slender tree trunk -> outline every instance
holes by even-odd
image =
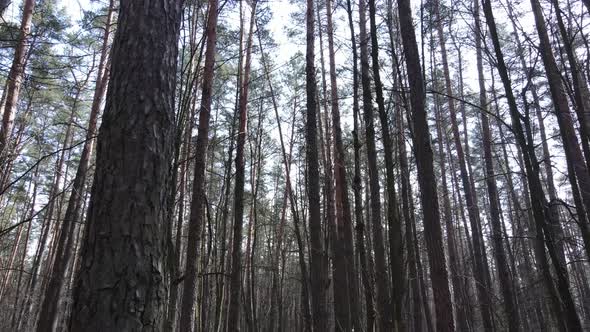
[[[62,150],[56,162],[55,173],[54,179],[50,190],[49,199],[46,208],[46,212],[43,217],[42,222],[41,231],[32,264],[31,277],[28,284],[26,294],[26,300],[23,311],[20,315],[19,322],[19,326],[24,322],[26,326],[31,323],[27,318],[30,312],[34,312],[34,310],[37,305],[35,301],[38,277],[42,275],[38,272],[43,269],[43,258],[52,225],[53,216],[60,214],[60,205],[58,201],[60,197],[61,193],[58,192],[64,172],[64,165],[66,160],[65,149],[70,144],[71,138],[72,125],[73,121],[70,119],[64,138],[62,145]],[[40,288],[39,295],[41,297],[43,288]],[[45,264],[49,265],[49,259],[47,259]],[[30,320],[35,321],[35,319]]]
[[[332,111],[332,125],[330,131],[330,122],[328,118],[327,103],[324,101],[326,130],[327,154],[326,166],[327,179],[334,178],[335,182],[334,193],[332,193],[331,180],[326,183],[326,194],[328,198],[328,218],[330,222],[331,245],[333,253],[333,288],[335,320],[335,328],[339,331],[350,331],[353,325],[359,327],[357,298],[355,290],[354,260],[350,205],[347,193],[347,182],[344,164],[344,152],[340,122],[340,115],[338,101],[338,89],[336,81],[335,54],[333,36],[332,7],[331,1],[327,0],[326,5],[327,28],[329,51],[330,96],[329,98]],[[334,146],[334,167],[331,166],[331,141],[329,134],[333,134]],[[326,83],[324,79],[324,100],[328,100],[326,89]],[[322,73],[324,78],[323,52],[322,53]],[[322,35],[320,27],[320,47],[322,44]],[[318,21],[322,19],[318,15]]]
[[[458,324],[461,331],[469,331],[469,325],[465,309],[465,305],[464,301],[466,296],[462,281],[460,276],[457,251],[451,206],[448,189],[446,175],[446,161],[443,143],[446,139],[446,136],[443,136],[441,127],[444,122],[441,115],[439,97],[435,95],[435,109],[438,143],[438,150],[440,161],[442,193],[445,228],[447,234],[449,261],[449,266],[451,274],[451,280],[454,292],[453,297],[456,310]]]
[[[169,241],[168,262],[171,272],[167,308],[167,320],[163,331],[170,332],[174,331],[178,318],[178,299],[182,281],[181,270],[184,255],[183,242],[187,185],[189,176],[191,149],[191,141],[197,104],[196,98],[199,85],[201,63],[204,47],[204,37],[197,41],[197,25],[201,3],[199,2],[185,9],[185,13],[191,13],[189,24],[188,46],[184,45],[181,54],[186,54],[190,56],[185,70],[187,74],[180,80],[179,91],[178,109],[179,116],[176,124],[178,128],[175,139],[175,150],[174,165],[178,165],[173,171],[170,193],[168,199],[168,216],[169,224],[168,235]],[[174,216],[177,200],[178,202],[176,224],[174,225]],[[184,55],[181,59],[181,63],[185,62]],[[176,230],[174,235],[172,229],[175,225]]]
[[[460,136],[457,120],[454,95],[451,81],[443,28],[441,20],[439,5],[439,0],[434,0],[434,14],[436,22],[436,28],[441,51],[443,69],[449,116],[455,149],[457,154],[462,185],[467,208],[468,216],[472,231],[472,235],[475,263],[475,276],[481,313],[483,322],[483,326],[486,331],[491,331],[493,328],[493,324],[491,312],[491,303],[488,295],[489,287],[486,276],[485,249],[481,228],[481,223],[480,214],[474,189],[471,185],[470,177],[467,168],[463,147]]]
[[[29,50],[29,37],[36,0],[24,0],[23,11],[20,27],[18,42],[16,46],[13,61],[8,76],[8,80],[6,88],[6,98],[3,107],[2,124],[0,130],[0,181],[1,179],[0,188],[4,188],[4,184],[10,172],[8,165],[10,158],[8,157],[11,152],[10,139],[21,88],[23,82],[28,50]]]
[[[393,311],[393,317],[389,317],[385,327],[387,330],[404,331],[405,327],[402,318],[402,309],[404,294],[403,288],[405,283],[402,265],[403,265],[403,246],[401,226],[402,223],[399,211],[395,186],[393,147],[393,138],[390,133],[389,121],[387,112],[385,108],[385,102],[383,94],[383,85],[381,81],[380,74],[378,34],[376,19],[376,9],[375,0],[369,0],[370,33],[371,47],[372,71],[375,84],[375,92],[381,126],[382,141],[384,149],[386,172],[387,206],[387,213],[390,253],[392,290],[391,298],[389,293],[385,294],[386,298],[379,301],[387,301],[386,312]]]
[[[364,1],[360,1],[359,9],[360,39],[361,80],[362,86],[364,118],[365,122],[367,162],[368,166],[371,216],[371,226],[375,259],[375,282],[376,286],[375,295],[379,331],[390,331],[393,327],[393,321],[391,316],[388,279],[386,263],[385,248],[383,240],[383,227],[381,217],[380,185],[379,180],[374,123],[372,94],[371,93],[370,70],[368,54],[368,43],[370,36],[367,35],[366,26],[366,10]],[[376,47],[374,44],[372,48]]]
[[[24,246],[21,256],[19,266],[20,271],[17,280],[17,285],[16,287],[13,311],[11,317],[11,327],[18,330],[18,326],[17,313],[20,313],[26,304],[26,300],[27,298],[26,293],[21,292],[21,288],[23,276],[25,272],[25,261],[27,254],[27,250],[31,233],[32,225],[32,220],[28,222],[27,229],[25,237]],[[37,196],[38,184],[37,185],[39,168],[37,167],[33,178],[34,180],[33,186],[31,203],[28,210],[27,217],[30,219],[32,219],[34,215]],[[22,297],[21,305],[19,307],[19,299]]]
[[[332,292],[333,301],[334,325],[336,330],[350,330],[350,311],[346,262],[343,252],[343,241],[339,241],[338,228],[336,217],[337,212],[336,207],[334,181],[334,172],[332,161],[332,142],[331,127],[329,119],[327,85],[323,45],[323,30],[322,26],[319,5],[316,9],[319,42],[320,68],[323,94],[318,96],[317,102],[322,106],[323,112],[320,111],[320,119],[318,122],[318,133],[321,141],[320,146],[320,153],[324,168],[322,193],[323,191],[324,215],[324,219],[326,222],[326,231],[325,236],[327,240],[326,251],[330,250],[332,253],[332,286],[333,290],[340,290]]]
[[[348,21],[351,37],[351,41],[353,56],[353,114],[354,128],[353,132],[354,158],[354,175],[353,184],[355,217],[356,243],[359,258],[360,270],[365,299],[366,323],[366,331],[373,331],[375,317],[373,300],[372,283],[368,269],[367,254],[365,247],[362,196],[362,185],[360,165],[361,144],[359,138],[359,83],[358,56],[356,38],[354,27],[353,13],[351,0],[346,1]],[[357,271],[352,271],[355,276]],[[358,312],[360,315],[360,304]],[[359,325],[358,329],[363,329]],[[354,285],[358,284],[355,281]]]
[[[556,244],[556,248],[559,256],[565,260],[563,245],[563,230],[559,218],[556,201],[558,197],[554,182],[552,158],[549,148],[541,106],[540,99],[538,95],[537,86],[532,80],[531,76],[532,74],[531,69],[527,66],[524,55],[524,49],[520,40],[519,32],[516,26],[516,19],[514,15],[512,7],[508,7],[508,15],[512,23],[519,58],[522,68],[528,71],[527,84],[531,92],[533,99],[533,106],[537,120],[539,132],[541,140],[543,162],[546,178],[546,185],[550,203],[550,209],[552,225],[556,236],[558,240]],[[585,213],[579,215],[579,219],[586,219]]]
[[[301,307],[304,320],[304,327],[306,332],[312,332],[312,318],[309,309],[310,297],[307,282],[309,276],[305,259],[303,241],[300,230],[299,216],[296,197],[291,184],[290,169],[291,160],[287,155],[280,123],[279,110],[277,101],[275,97],[273,86],[270,77],[270,73],[263,48],[260,35],[258,32],[258,38],[259,46],[262,51],[261,58],[264,71],[269,88],[275,116],[277,123],[282,154],[286,177],[286,188],[288,193],[295,232],[298,254],[298,262],[300,267],[301,279]],[[292,136],[294,132],[296,118],[296,112],[298,105],[298,101],[296,97],[294,101],[292,125]],[[294,138],[291,136],[291,145]]]
[[[573,120],[570,112],[566,94],[561,79],[561,75],[554,58],[541,7],[538,0],[531,0],[536,26],[540,41],[540,50],[548,80],[551,94],[559,125],[567,161],[570,166],[570,180],[575,175],[578,181],[570,181],[572,188],[579,187],[585,208],[590,207],[590,174],[583,157],[573,124]],[[566,312],[569,329],[581,329],[581,325],[571,293],[569,284],[567,268],[562,261],[553,261],[557,270],[558,282],[558,289],[562,297],[564,308]],[[585,222],[580,225],[588,256],[590,257],[590,233]],[[584,206],[579,208],[583,210]]]
[[[262,128],[265,119],[263,111],[264,111],[262,103],[259,108],[256,132],[256,137],[254,141],[254,146],[252,146],[252,141],[250,141],[251,159],[251,182],[253,187],[252,202],[249,214],[249,230],[248,239],[251,240],[251,250],[247,251],[248,256],[247,281],[246,301],[252,323],[252,331],[259,331],[258,318],[258,311],[256,293],[256,275],[258,228],[258,204],[259,200],[258,196],[261,185],[262,177],[263,156],[262,147],[263,136],[264,132]],[[281,256],[281,250],[277,250],[276,255]]]
[[[571,168],[575,173],[570,175],[570,179],[577,179],[577,181],[571,181],[570,184],[574,189],[579,188],[581,195],[583,205],[578,209],[588,211],[590,208],[590,175],[584,158],[580,149],[580,144],[576,135],[574,127],[574,121],[570,112],[566,93],[561,80],[561,74],[555,60],[546,27],[542,9],[538,0],[531,0],[536,26],[540,41],[541,53],[558,122],[566,156],[566,161],[571,164]],[[586,250],[587,256],[590,257],[590,228],[585,220],[580,223],[580,226]],[[574,320],[575,308],[574,302],[564,299],[564,304],[567,310],[572,310],[574,311],[569,318]],[[585,140],[584,133],[584,123],[581,124],[582,134],[582,139]],[[575,59],[573,63],[569,66],[576,69]],[[567,269],[563,266],[563,273],[567,274]],[[576,105],[583,110],[583,104]],[[576,76],[573,81],[579,83]],[[558,284],[560,288],[567,286]]]
[[[184,286],[181,304],[181,312],[179,324],[179,330],[188,332],[192,331],[193,325],[194,307],[198,268],[198,246],[203,222],[205,198],[204,196],[205,168],[209,137],[209,122],[212,100],[212,90],[214,75],[214,69],[217,34],[218,0],[209,0],[209,4],[207,24],[205,60],[203,78],[203,82],[197,140],[195,148],[195,163],[191,206],[190,211]]]
[[[412,225],[415,221],[414,215],[414,211],[412,202],[413,198],[411,194],[410,176],[403,130],[404,130],[404,123],[401,108],[397,108],[398,151],[401,176],[402,210],[404,216],[405,226],[405,234],[406,246],[408,253],[408,265],[409,272],[408,276],[411,286],[412,301],[413,331],[422,331],[423,316],[422,313],[422,295],[420,289],[420,279],[418,278],[417,261],[419,258],[419,254],[415,249]]]
[[[578,119],[582,150],[585,156],[585,162],[590,166],[590,148],[589,144],[590,136],[590,115],[587,114],[590,110],[590,95],[587,83],[580,72],[577,57],[573,48],[572,39],[569,34],[563,21],[562,14],[558,1],[552,0],[553,7],[555,8],[555,16],[557,20],[557,25],[563,42],[570,68],[573,86],[575,109]]]
[[[306,148],[307,170],[307,194],[309,206],[310,253],[312,315],[314,331],[325,331],[328,327],[328,316],[326,298],[326,289],[327,269],[325,265],[324,250],[322,243],[322,233],[320,203],[319,168],[317,124],[318,119],[317,91],[315,75],[314,52],[315,29],[314,8],[314,0],[307,0],[306,19],[306,94],[307,98],[306,109]]]
[[[515,186],[512,175],[508,173],[509,164],[508,153],[506,148],[507,142],[504,135],[503,124],[499,122],[500,115],[494,81],[492,74],[492,95],[494,100],[496,121],[502,150],[503,163],[506,165],[505,178],[508,188],[513,210],[516,211],[516,235],[521,237],[520,244],[521,242],[523,261],[522,268],[524,277],[526,282],[532,284],[537,281],[533,275],[533,269],[530,258],[530,247],[525,239],[526,234],[524,229],[525,225],[530,225],[533,218],[529,208],[530,204],[530,200],[528,195],[524,195],[526,208],[521,204]],[[540,314],[541,310],[541,304],[539,299],[551,294],[544,286],[535,291],[531,297],[533,298],[535,314],[539,328],[544,328],[544,317]],[[521,177],[523,188],[523,192],[527,190],[527,184],[526,179]]]
[[[436,316],[436,326],[438,331],[455,331],[446,264],[443,246],[435,175],[433,167],[433,154],[431,146],[425,106],[425,90],[417,44],[412,19],[410,0],[398,0],[398,8],[403,46],[406,57],[406,63],[410,89],[414,136],[414,148],[417,166],[419,184],[421,189],[421,197],[427,248],[430,266]]]
[[[347,283],[349,313],[352,327],[356,330],[361,330],[358,296],[356,289],[357,281],[354,254],[354,247],[352,231],[352,217],[348,192],[348,183],[345,165],[345,151],[342,136],[342,131],[340,123],[340,116],[335,54],[334,39],[333,35],[334,31],[332,13],[332,0],[326,0],[327,29],[329,53],[332,117],[332,129],[334,141],[334,171],[336,203],[336,217],[337,237],[336,242],[340,243],[342,251],[338,254],[343,256]],[[338,292],[341,290],[333,288]]]
[[[11,281],[11,276],[12,272],[15,268],[14,269],[14,264],[17,258],[18,250],[20,246],[23,233],[24,229],[24,225],[20,225],[18,228],[17,233],[12,245],[12,249],[9,256],[10,258],[7,265],[6,272],[3,276],[2,281],[2,286],[0,289],[0,300],[1,298],[0,304],[3,304],[7,290]]]
[[[509,331],[520,331],[519,327],[520,319],[509,268],[506,258],[502,235],[500,216],[498,190],[496,184],[491,145],[493,144],[491,136],[489,121],[486,112],[488,105],[483,68],[481,29],[478,0],[474,3],[476,50],[479,90],[479,104],[482,110],[480,113],[483,141],[486,181],[488,194],[491,219],[492,235],[492,240],[501,291],[503,296],[504,309],[507,316]]]
[[[97,123],[102,101],[108,85],[108,75],[109,69],[107,68],[111,25],[114,7],[114,0],[111,0],[108,8],[102,45],[93,100],[86,134],[86,138],[72,187],[71,194],[69,198],[58,241],[57,254],[43,300],[37,331],[45,331],[54,326],[58,317],[58,300],[61,291],[64,286],[64,275],[72,253],[75,249],[73,236],[76,223],[81,217],[83,213],[82,208],[88,171],[94,146],[94,140],[97,130]],[[77,107],[73,107],[74,112]]]
[[[552,297],[553,307],[557,318],[566,317],[566,323],[570,329],[577,331],[581,329],[579,319],[575,310],[564,312],[560,302],[571,302],[571,293],[568,300],[569,288],[566,273],[559,263],[547,221],[549,217],[545,210],[546,202],[539,176],[539,167],[536,160],[532,144],[532,137],[529,129],[525,133],[520,120],[521,116],[518,110],[508,74],[498,36],[490,0],[483,0],[483,8],[496,54],[498,71],[502,79],[512,121],[512,128],[516,137],[516,140],[522,151],[531,201],[531,206],[536,226],[537,234],[535,248],[538,263],[543,274],[544,281],[550,293],[553,293],[553,283],[545,253],[544,244],[546,244],[549,254],[555,266],[560,293],[561,301],[557,300],[554,294]]]
[[[233,243],[232,248],[232,266],[230,280],[230,300],[228,316],[228,323],[227,327],[229,331],[239,331],[241,294],[242,284],[242,259],[241,254],[244,202],[245,164],[244,149],[245,151],[248,96],[253,38],[254,28],[256,17],[256,0],[252,4],[252,11],[246,49],[246,58],[244,68],[243,82],[241,89],[239,104],[239,118],[236,155],[236,171],[235,180],[234,213]]]

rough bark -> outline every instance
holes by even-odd
[[[75,291],[71,329],[89,331],[121,330],[134,331],[157,331],[162,329],[165,315],[166,280],[165,261],[166,250],[165,225],[166,191],[172,155],[177,46],[181,14],[181,0],[162,0],[150,3],[122,1],[119,10],[118,30],[113,44],[111,77],[103,119],[98,138],[95,180],[91,195],[80,270]]]

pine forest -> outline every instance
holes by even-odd
[[[196,332],[367,332],[590,331],[590,0],[0,0],[0,332],[124,332],[131,331]]]

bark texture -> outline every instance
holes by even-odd
[[[166,280],[165,258],[166,250],[165,228],[166,200],[173,146],[174,103],[179,31],[181,14],[181,0],[161,0],[152,2],[120,1],[118,28],[113,46],[111,76],[104,115],[98,138],[96,172],[87,221],[87,229],[84,239],[80,271],[75,291],[71,329],[75,331],[160,331],[165,318]]]

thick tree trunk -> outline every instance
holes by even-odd
[[[89,331],[121,330],[134,331],[157,331],[162,329],[165,315],[166,280],[165,261],[166,249],[165,228],[166,192],[172,155],[177,46],[181,15],[181,0],[162,0],[151,3],[125,1],[120,4],[118,28],[113,46],[111,80],[98,140],[95,182],[93,186],[82,253],[82,262],[75,291],[71,329]]]

